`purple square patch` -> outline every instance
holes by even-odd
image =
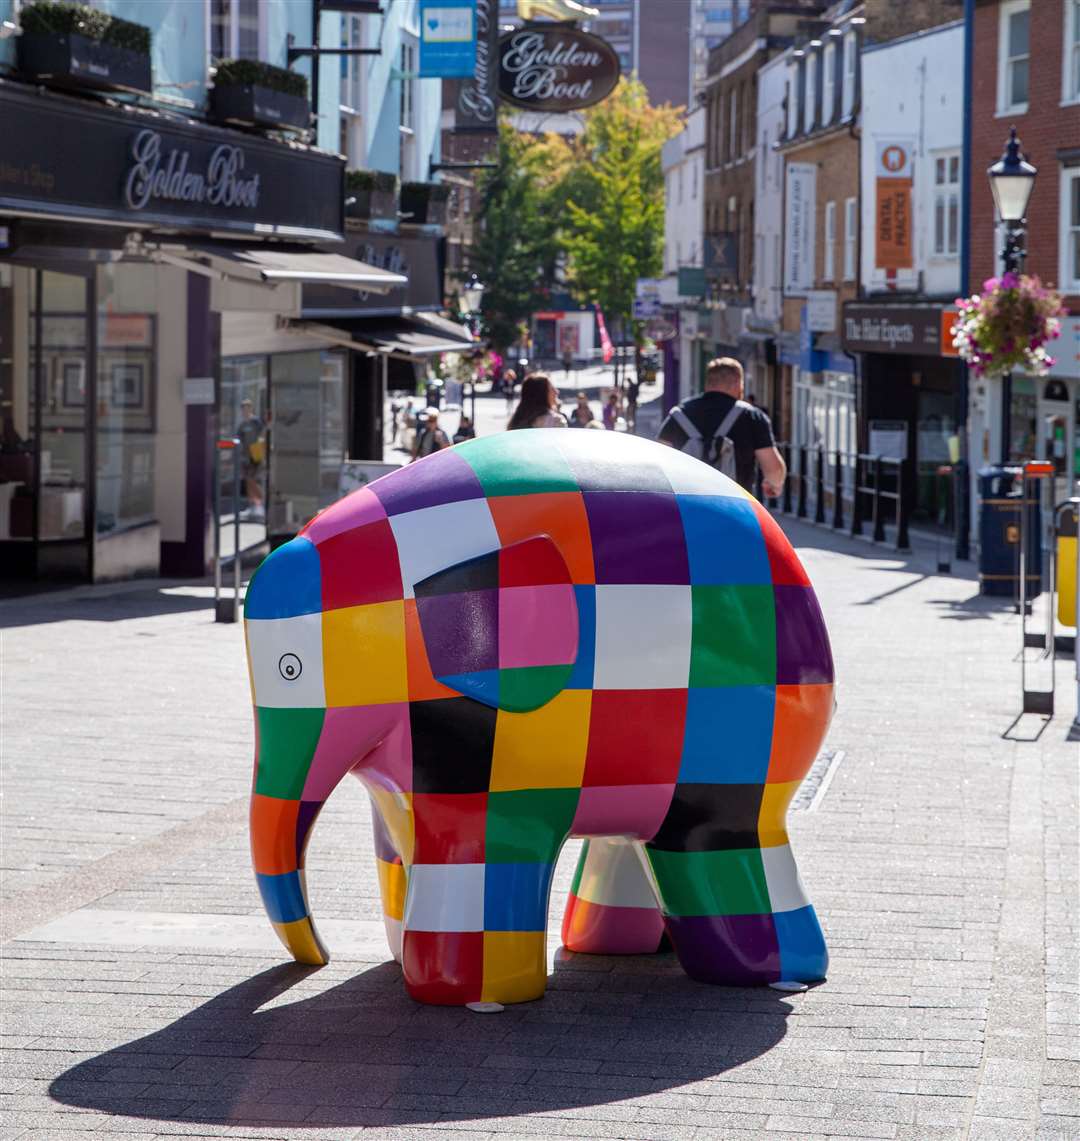
[[[666,916],[666,923],[681,964],[688,975],[700,981],[722,985],[760,985],[780,979],[780,950],[772,914],[759,915],[695,916],[684,917]]]
[[[493,589],[417,598],[418,613],[432,672],[435,677],[450,677],[467,673],[498,669],[498,590]]]
[[[777,684],[786,685],[831,683],[834,679],[833,664],[828,636],[818,601],[812,589],[802,586],[776,585],[774,589],[775,601],[777,655]]]
[[[585,492],[584,496],[592,541],[597,584],[688,584],[690,580],[684,532],[677,502],[673,494],[646,492]]]
[[[371,488],[389,515],[396,515],[441,504],[483,498],[484,494],[479,479],[469,464],[452,450],[444,449],[388,475],[371,484]]]

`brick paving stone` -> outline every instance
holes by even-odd
[[[789,821],[804,879],[825,926],[832,957],[829,982],[797,996],[699,986],[686,979],[670,955],[626,959],[559,955],[545,1001],[488,1018],[411,1004],[381,946],[340,954],[319,972],[286,965],[268,928],[265,943],[199,942],[200,915],[226,925],[262,915],[248,861],[245,819],[252,747],[241,631],[212,623],[205,588],[146,585],[1,604],[6,706],[0,900],[6,933],[1,974],[2,1137],[216,1137],[333,1139],[574,1137],[703,1139],[865,1137],[918,1141],[1080,1137],[1075,1095],[1080,1047],[1080,905],[1077,898],[1077,769],[1061,716],[1034,742],[1001,738],[1018,704],[1017,618],[978,594],[970,576],[936,577],[925,551],[906,558],[797,524],[787,525],[817,586],[835,644],[839,706],[826,747],[845,752],[821,803]],[[352,781],[327,804],[308,855],[308,876],[317,915],[325,921],[380,920],[364,792]],[[150,943],[141,915],[188,916],[183,943]],[[78,942],[26,941],[34,926],[69,915]],[[90,914],[116,916],[125,942],[95,943]],[[560,860],[551,904],[556,915],[566,895],[577,844]],[[1070,670],[1060,670],[1059,707],[1071,711]],[[72,680],[71,659],[95,663]]]

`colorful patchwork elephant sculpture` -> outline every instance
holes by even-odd
[[[250,829],[254,866],[265,909],[293,957],[315,965],[328,960],[309,909],[302,860],[313,822],[338,781],[349,771],[361,779],[372,799],[377,862],[388,939],[412,997],[430,1003],[517,1002],[541,997],[546,983],[545,939],[552,869],[567,836],[587,837],[562,928],[567,949],[599,953],[654,952],[665,930],[687,974],[716,984],[823,979],[828,958],[820,926],[801,884],[785,829],[786,809],[821,745],[833,707],[831,653],[819,605],[796,555],[773,519],[751,496],[709,466],[665,446],[616,433],[528,430],[475,439],[389,474],[325,510],[262,563],[248,589],[244,619],[258,732]]]

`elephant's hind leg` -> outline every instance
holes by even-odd
[[[402,955],[402,926],[406,888],[406,869],[401,856],[393,841],[391,832],[384,821],[377,802],[372,798],[372,818],[375,853],[384,924],[388,945],[394,959],[400,963]]]
[[[641,843],[619,837],[603,837],[585,840],[563,919],[562,941],[569,951],[599,954],[632,954],[657,952],[663,935],[664,923],[640,855]]]
[[[827,954],[817,916],[805,896],[782,822],[793,786],[718,784],[678,784],[668,817],[646,849],[659,886],[670,936],[683,967],[693,978],[712,983],[734,985],[762,984],[782,980],[814,981],[825,977]]]

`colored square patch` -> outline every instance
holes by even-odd
[[[686,690],[597,690],[593,693],[588,747],[583,784],[591,786],[657,784],[673,784],[677,778],[682,746],[686,705]]]
[[[484,934],[480,930],[464,932],[434,932],[406,929],[402,949],[402,966],[409,995],[417,1001],[435,1004],[457,1005],[480,1000],[483,992]]]
[[[589,521],[597,583],[640,584],[688,584],[690,579],[682,521],[675,497],[669,493],[620,491],[616,492],[586,492],[584,496]]]
[[[596,630],[594,682],[597,689],[685,689],[690,675],[692,616],[691,588],[684,586],[650,585],[605,585],[596,587]]]
[[[790,846],[786,844],[762,849],[762,860],[769,892],[770,901],[773,912],[782,912],[793,911],[809,905]]]
[[[285,709],[256,707],[257,748],[254,792],[264,796],[295,800],[300,799],[311,761],[316,751],[323,726],[325,713],[324,708],[302,709]]]
[[[355,491],[321,511],[301,530],[300,535],[318,545],[339,534],[359,528],[386,518],[386,511],[370,487],[366,486]]]
[[[392,516],[390,521],[397,544],[405,597],[413,597],[415,584],[446,568],[497,550],[500,543],[486,500],[475,499],[449,503]]]
[[[721,916],[771,914],[771,907],[759,849],[684,852],[663,850],[649,844],[646,850],[655,872],[666,914],[678,916]]]
[[[595,587],[590,585],[575,585],[574,590],[578,616],[578,644],[576,660],[567,683],[567,688],[578,689],[592,689],[594,684],[595,664],[596,616]]]
[[[403,602],[399,600],[329,611],[323,615],[323,664],[327,706],[344,706],[400,702],[408,699]]]
[[[484,1001],[523,1002],[538,998],[543,992],[547,972],[545,931],[485,931],[483,936],[484,980],[482,997]]]
[[[542,535],[549,536],[564,559],[573,583],[594,583],[593,556],[587,515],[581,494],[576,491],[531,494],[527,497],[502,496],[489,499],[490,510],[504,547]]]
[[[414,848],[413,859],[420,864],[455,864],[483,863],[486,822],[487,793],[438,794],[432,793],[413,793],[412,800],[414,827]]]
[[[411,931],[452,932],[482,931],[484,915],[484,865],[480,863],[433,865],[416,863],[409,868],[404,920],[407,929]]]
[[[324,611],[340,608],[401,599],[403,592],[394,534],[386,518],[326,538],[318,547],[322,569],[322,602]]]
[[[248,619],[244,626],[255,701],[259,706],[289,708],[322,706],[326,704],[324,679],[322,632],[322,618],[320,614],[307,614],[286,618],[268,620]]]
[[[413,762],[413,790],[418,793],[479,793],[488,791],[497,714],[495,710],[468,698],[461,697],[434,701],[413,702],[410,707]]]
[[[530,863],[487,863],[485,875],[485,911],[484,926],[486,931],[545,931],[547,922],[548,897],[553,865],[546,862]]]
[[[677,500],[685,533],[691,581],[696,585],[739,584],[767,584],[772,581],[770,565],[764,537],[750,500],[724,496],[679,496]]]
[[[569,833],[579,796],[579,788],[539,789],[489,793],[486,843],[486,858],[490,862],[550,863],[554,861],[564,839]]]
[[[758,843],[761,848],[789,843],[786,828],[786,816],[791,802],[801,783],[801,779],[789,782],[777,783],[768,783],[764,785],[758,823]]]
[[[377,480],[370,486],[388,514],[392,516],[441,505],[482,498],[484,493],[472,468],[459,454],[451,450],[443,450]]]
[[[416,603],[430,666],[435,677],[442,680],[452,676],[498,668],[499,636],[499,592],[495,590],[473,590],[465,593],[417,596]]]
[[[788,586],[776,586],[775,591],[777,682],[786,685],[828,684],[833,681],[833,665],[830,646],[820,606],[812,589],[808,587]]]
[[[540,435],[527,431],[514,431],[498,436],[488,436],[474,442],[470,441],[457,450],[477,474],[486,496],[526,495],[579,490],[567,461],[553,448],[545,433]]]
[[[758,784],[678,784],[675,788],[669,811],[661,828],[651,840],[655,847],[675,851],[716,851],[758,847],[758,823],[764,785]]]
[[[808,772],[824,739],[833,710],[833,685],[777,685],[776,690],[776,701],[773,736],[769,767],[768,781],[779,783],[802,780]]]
[[[583,786],[571,833],[581,836],[625,836],[640,840],[649,840],[657,833],[668,811],[675,784],[628,784],[611,786]]]
[[[693,586],[693,637],[690,672],[691,687],[769,685],[776,682],[776,636],[772,586],[740,585],[736,586]]]
[[[775,698],[774,686],[720,687],[689,690],[679,781],[683,783],[764,783],[767,778],[772,738]]]
[[[490,785],[492,792],[542,788],[573,788],[581,785],[585,762],[592,696],[589,691],[565,690],[539,709],[528,713],[498,712]]]
[[[504,587],[498,591],[498,664],[502,669],[572,664],[576,656],[578,637],[577,611],[574,590],[570,584],[554,585]]]

